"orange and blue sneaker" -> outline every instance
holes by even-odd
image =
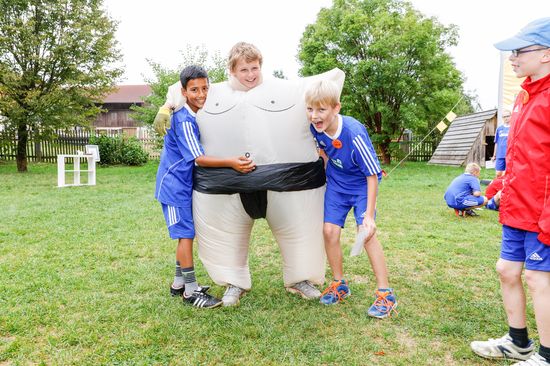
[[[393,289],[389,288],[390,289],[378,289],[376,292],[376,298],[374,302],[368,310],[367,314],[372,317],[383,319],[384,318],[391,317],[393,312],[397,316],[397,301]]]
[[[320,302],[325,305],[333,305],[343,301],[343,299],[351,295],[351,291],[348,285],[347,281],[343,280],[335,280],[325,289],[321,295]]]

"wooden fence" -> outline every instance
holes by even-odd
[[[101,134],[82,130],[73,129],[69,130],[57,131],[56,135],[51,139],[45,140],[37,140],[30,130],[27,148],[27,160],[35,162],[56,162],[57,154],[76,154],[77,150],[83,151],[91,136]],[[440,137],[429,137],[422,141],[423,137],[413,137],[411,140],[399,142],[399,152],[392,157],[392,161],[399,161],[408,154],[407,160],[412,161],[429,161],[440,141]],[[16,153],[17,139],[15,134],[10,134],[0,131],[0,159],[5,160],[16,160]],[[151,159],[158,159],[160,154],[155,137],[137,139]],[[100,133],[104,134],[105,130]]]
[[[400,160],[408,155],[407,160],[410,161],[429,161],[438,145],[441,139],[441,136],[431,137],[427,137],[425,140],[423,136],[415,137],[408,141],[403,141],[399,142],[400,154],[403,157],[397,156],[392,157],[392,160]]]
[[[59,130],[51,139],[37,139],[33,132],[29,130],[29,136],[27,144],[27,157],[28,161],[37,162],[56,162],[58,154],[76,154],[77,150],[84,151],[85,145],[89,144],[90,137],[105,134],[105,131],[97,132],[92,132],[85,130],[72,129],[70,130]],[[16,160],[17,137],[15,133],[9,133],[5,131],[0,131],[0,160]],[[159,158],[160,152],[156,145],[156,141],[154,137],[148,138],[137,138],[144,150],[148,153],[150,158],[155,159]],[[118,135],[118,133],[111,133],[110,136]]]

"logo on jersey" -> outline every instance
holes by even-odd
[[[326,147],[326,145],[324,141],[319,141],[319,145],[323,147]]]
[[[533,261],[543,261],[543,258],[536,252],[532,253],[531,256],[529,256],[529,259]]]
[[[339,159],[331,159],[331,162],[337,167],[341,169],[343,169],[343,164],[341,160]]]
[[[332,142],[333,148],[334,146],[337,150],[338,149],[342,148],[342,144],[341,140],[335,139]]]

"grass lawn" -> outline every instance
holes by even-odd
[[[305,301],[283,290],[280,253],[265,221],[258,220],[254,228],[250,254],[253,288],[242,300],[240,307],[206,310],[183,306],[180,299],[169,297],[168,290],[173,274],[175,242],[168,238],[160,206],[153,196],[157,164],[153,162],[143,167],[111,167],[97,169],[97,186],[57,188],[56,166],[52,164],[32,164],[27,174],[16,173],[15,163],[0,163],[0,365],[115,365],[504,365],[510,362],[487,361],[472,355],[468,343],[477,338],[499,337],[507,331],[494,265],[499,253],[500,229],[497,212],[482,210],[479,217],[456,218],[442,198],[446,186],[463,169],[410,163],[398,168],[380,186],[377,223],[380,241],[384,246],[392,283],[400,302],[399,317],[380,321],[366,316],[366,311],[373,299],[374,280],[366,254],[350,259],[349,252],[354,240],[354,229],[350,219],[343,235],[344,265],[353,294],[344,304],[328,307]],[[201,284],[212,284],[200,263],[195,263]],[[220,297],[225,289],[213,285],[212,292]],[[531,334],[536,338],[533,316],[530,307]],[[490,178],[495,171],[482,171],[482,178]]]

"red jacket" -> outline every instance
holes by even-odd
[[[499,176],[501,177],[494,178],[491,182],[486,188],[485,197],[489,200],[495,196],[498,192],[498,191],[502,190],[503,186],[503,184],[504,176]]]
[[[529,77],[523,82],[521,91],[516,100],[512,116],[506,156],[506,170],[500,206],[500,223],[519,229],[539,233],[538,240],[550,246],[550,74],[543,78],[533,82]]]

